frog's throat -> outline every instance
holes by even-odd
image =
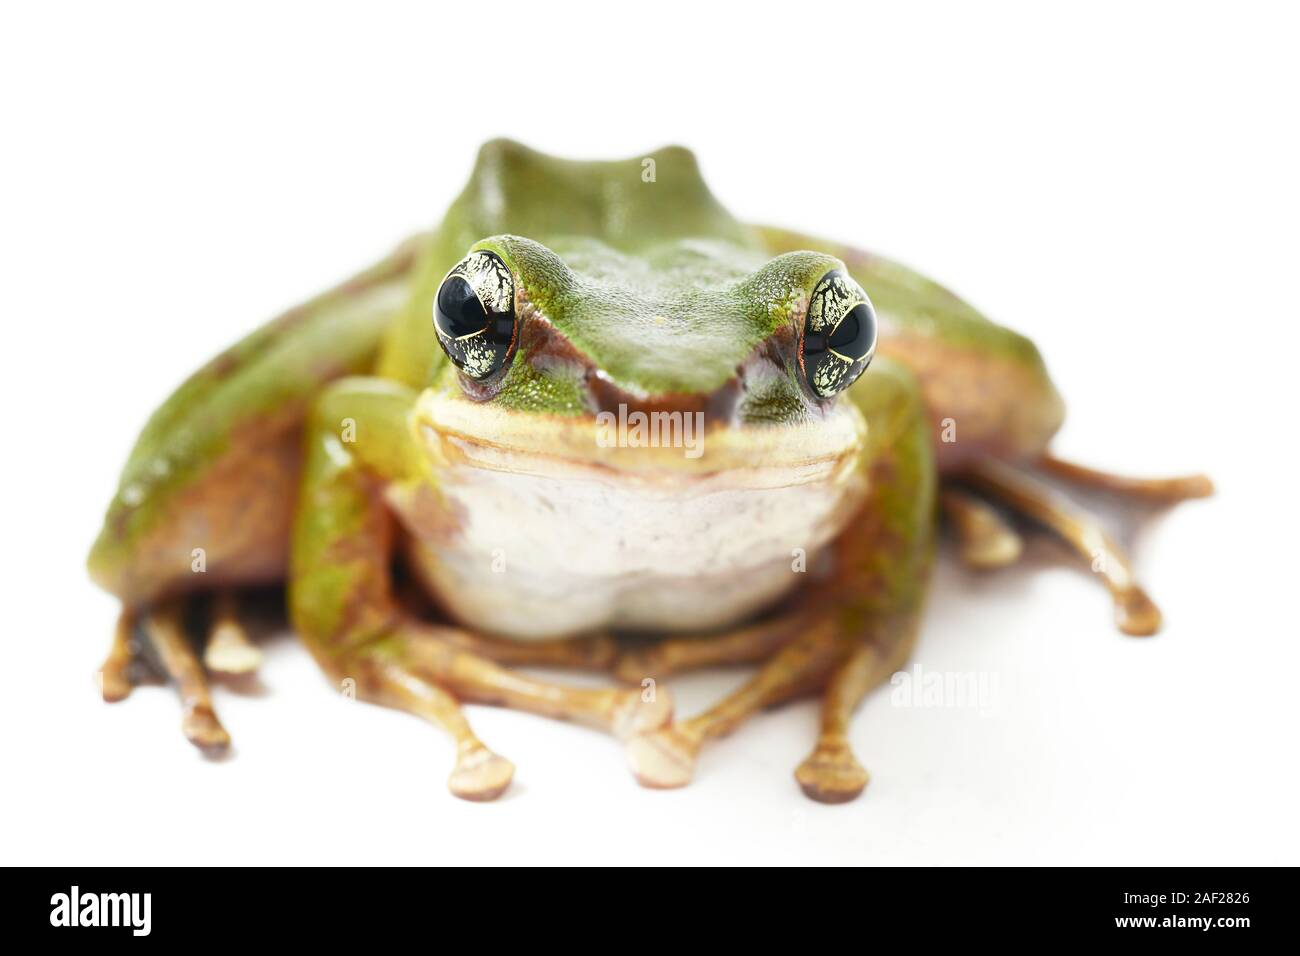
[[[785,424],[726,424],[710,426],[704,412],[611,412],[575,417],[529,414],[429,389],[420,396],[413,413],[412,425],[425,454],[435,463],[454,463],[501,471],[554,475],[572,469],[575,475],[600,469],[610,477],[634,477],[648,481],[726,475],[729,484],[754,488],[776,487],[833,480],[852,471],[865,444],[866,423],[852,403],[838,403],[816,420]]]

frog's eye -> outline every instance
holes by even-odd
[[[516,326],[514,283],[509,269],[499,257],[490,252],[478,251],[470,254],[450,271],[439,288],[434,305],[434,323],[440,344],[453,363],[466,375],[477,380],[485,379],[498,371],[505,365],[516,340]]]
[[[818,398],[829,399],[851,385],[862,373],[870,362],[876,346],[877,326],[874,309],[863,290],[840,270],[833,270],[823,277],[811,296],[798,356],[800,369],[809,387]]]

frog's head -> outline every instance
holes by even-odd
[[[834,258],[810,252],[791,253],[754,266],[750,254],[724,243],[706,240],[671,241],[630,256],[591,238],[566,240],[561,251],[521,237],[503,235],[478,242],[441,282],[432,311],[438,340],[449,360],[420,404],[428,423],[437,428],[520,450],[587,458],[642,469],[646,460],[600,452],[609,447],[645,447],[659,465],[699,460],[705,470],[843,456],[856,448],[861,421],[835,399],[868,365],[875,347],[875,317],[868,298]]]
[[[641,183],[642,163],[589,165],[580,183],[541,181],[535,163],[528,165],[528,188],[520,201],[501,194],[516,184],[515,177],[491,183],[496,202],[515,207],[526,201],[526,214],[492,223],[539,230],[530,239],[506,231],[461,247],[462,258],[441,279],[426,317],[448,359],[419,404],[421,421],[442,435],[520,452],[592,461],[617,469],[717,471],[844,461],[860,445],[862,422],[851,403],[835,400],[866,368],[875,348],[876,326],[872,305],[838,259],[823,254],[799,251],[768,260],[751,245],[746,230],[715,207],[685,150],[657,153],[658,183]],[[551,190],[553,211],[550,231],[537,193]],[[674,235],[671,221],[690,220],[687,235]],[[591,211],[605,201],[615,208]]]

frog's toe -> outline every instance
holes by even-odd
[[[667,725],[672,719],[674,707],[672,695],[667,688],[659,688],[652,683],[648,687],[618,691],[612,711],[611,731],[617,737],[625,740],[635,736],[649,733]]]
[[[868,782],[869,775],[856,759],[847,744],[829,745],[818,745],[811,755],[802,762],[795,772],[796,779],[806,796],[819,802],[832,804],[851,801],[861,794]]]
[[[945,513],[958,538],[960,546],[959,554],[964,564],[978,570],[1001,568],[1016,563],[1023,551],[1023,540],[1000,513],[989,504],[954,488],[946,488],[940,499]]]
[[[1117,627],[1125,634],[1132,636],[1151,636],[1159,631],[1162,621],[1162,613],[1152,600],[1140,586],[1133,584],[1115,594],[1115,611]]]
[[[232,592],[222,592],[214,598],[210,627],[204,653],[204,662],[209,670],[226,675],[244,675],[254,673],[261,665],[262,653],[250,640],[246,630],[238,615],[237,599]]]
[[[459,798],[476,802],[491,801],[500,796],[510,785],[515,769],[512,762],[479,743],[462,749],[459,753],[456,765],[448,781],[449,790]]]
[[[221,724],[211,706],[196,705],[185,710],[182,721],[182,729],[185,736],[191,743],[206,753],[220,754],[228,749],[231,743],[230,735]]]
[[[135,615],[131,609],[124,608],[118,617],[110,650],[98,673],[98,682],[103,699],[108,703],[122,700],[129,696],[134,686],[133,672],[136,654],[134,633]]]
[[[663,789],[683,787],[691,781],[703,737],[682,725],[671,725],[655,732],[631,737],[626,744],[626,756],[632,772],[640,785],[650,788]]]
[[[134,686],[124,667],[117,666],[110,662],[105,662],[99,673],[99,684],[103,700],[107,702],[118,702],[129,696]]]
[[[262,651],[249,641],[242,627],[228,624],[214,627],[204,651],[204,663],[209,670],[221,674],[240,676],[254,673],[259,669],[262,659]]]

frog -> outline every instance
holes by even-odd
[[[265,587],[282,596],[290,626],[338,692],[412,714],[443,729],[455,748],[447,787],[455,797],[486,802],[508,790],[516,767],[475,734],[463,706],[485,703],[584,724],[614,737],[637,783],[659,789],[691,782],[701,750],[764,709],[810,695],[820,698],[819,730],[793,776],[804,795],[827,804],[857,799],[870,778],[850,745],[850,720],[863,699],[907,662],[919,638],[939,535],[950,529],[962,562],[983,573],[1017,563],[1028,531],[1043,528],[1080,556],[1110,590],[1118,629],[1136,637],[1155,633],[1162,617],[1117,541],[1066,491],[1073,486],[1161,505],[1211,494],[1208,477],[1130,478],[1075,464],[1049,450],[1065,409],[1036,346],[918,271],[850,245],[738,219],[715,198],[692,151],[673,145],[627,160],[580,161],[553,157],[506,139],[482,145],[467,183],[436,227],[409,238],[368,269],[260,327],[195,372],[150,416],[128,458],[87,562],[91,578],[122,604],[99,680],[104,699],[119,702],[152,673],[177,687],[183,735],[209,757],[228,753],[232,742],[213,705],[213,679],[255,673],[262,655],[247,626],[248,594]],[[753,670],[744,684],[691,717],[676,716],[669,679],[690,670],[735,666]],[[546,667],[603,674],[591,685],[536,677]]]

